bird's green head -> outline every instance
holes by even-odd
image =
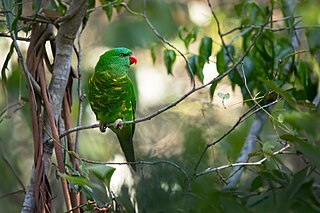
[[[126,75],[131,64],[136,64],[137,60],[135,56],[133,55],[131,50],[123,47],[118,47],[120,48],[114,48],[106,52],[102,55],[101,55],[99,60],[95,68],[95,71],[100,73],[107,72],[108,72],[113,75],[120,76]]]

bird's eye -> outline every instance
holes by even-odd
[[[118,56],[120,57],[124,57],[125,55],[122,53],[121,52]]]

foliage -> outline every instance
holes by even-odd
[[[231,7],[208,0],[202,2],[210,15],[208,25],[202,25],[192,20],[191,7],[192,1],[153,1],[89,0],[82,22],[81,30],[77,35],[85,48],[73,41],[78,67],[73,66],[63,96],[63,102],[58,116],[54,121],[59,135],[54,135],[54,124],[47,125],[50,113],[55,107],[49,94],[56,72],[52,71],[61,61],[55,61],[58,36],[63,25],[74,17],[66,15],[72,6],[63,1],[52,1],[46,8],[42,8],[41,0],[32,1],[32,17],[23,15],[27,10],[23,1],[1,0],[1,35],[0,45],[5,45],[1,73],[0,147],[2,160],[0,164],[2,175],[0,203],[12,211],[20,209],[26,192],[31,170],[31,160],[35,161],[36,168],[35,177],[42,184],[38,190],[42,198],[54,191],[58,204],[51,206],[51,199],[43,200],[51,210],[66,211],[67,204],[62,198],[82,193],[86,199],[80,203],[72,203],[72,207],[86,211],[133,212],[135,208],[142,212],[290,212],[320,212],[318,183],[320,162],[319,133],[317,129],[320,124],[319,104],[320,52],[318,38],[320,33],[318,12],[311,9],[320,6],[317,0],[297,1],[255,1],[239,0]],[[136,162],[140,170],[128,178],[134,183],[130,185],[122,184],[120,190],[113,189],[112,181],[118,178],[124,162],[112,168],[108,163],[120,150],[111,134],[106,136],[89,129],[99,125],[80,126],[91,121],[87,102],[85,98],[87,80],[93,69],[79,66],[90,60],[82,58],[82,51],[87,52],[94,43],[100,41],[105,45],[135,47],[134,52],[148,53],[153,67],[160,70],[174,80],[169,86],[172,91],[175,85],[183,87],[184,94],[169,96],[152,106],[138,107],[138,119],[134,121],[138,130],[135,145],[140,161]],[[259,112],[268,117],[259,132],[253,137],[254,150],[247,152],[245,142],[259,117]],[[41,26],[49,25],[57,29],[43,41],[35,38],[42,36],[34,22]],[[243,167],[235,188],[226,188],[235,175],[231,168]],[[236,99],[237,89],[242,100],[242,106],[234,110],[228,102]],[[37,39],[37,45],[28,47],[27,55],[17,47],[22,46],[19,40],[31,45]],[[71,137],[72,133],[65,131],[73,127],[79,128],[76,137]],[[34,132],[36,121],[43,125],[38,135]],[[139,74],[130,73],[139,89]],[[54,185],[59,180],[64,191],[55,191]],[[19,203],[6,202],[12,196],[18,197]],[[54,146],[57,160],[50,161]],[[244,154],[247,160],[238,162],[237,158]],[[228,113],[240,117],[230,121]],[[30,57],[38,62],[30,65]],[[88,31],[97,32],[90,38]],[[146,66],[148,60],[138,60]],[[226,84],[231,86],[231,90],[224,89]],[[49,173],[49,163],[54,174]],[[108,139],[108,144],[99,142]],[[304,7],[311,13],[306,15]],[[100,8],[102,15],[96,16]],[[18,54],[19,64],[14,58]],[[64,179],[67,183],[67,189],[63,184]],[[37,111],[36,117],[30,111]],[[73,80],[79,85],[72,85]],[[88,36],[84,40],[82,34]],[[50,42],[50,48],[45,44]]]

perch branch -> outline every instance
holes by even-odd
[[[187,178],[188,176],[187,172],[177,164],[173,162],[165,160],[155,161],[153,162],[149,161],[145,161],[127,162],[103,162],[88,160],[83,158],[79,158],[79,160],[80,160],[87,163],[94,164],[99,164],[106,165],[104,164],[111,165],[129,165],[133,164],[138,165],[151,165],[164,164],[168,164],[176,168]]]

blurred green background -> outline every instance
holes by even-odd
[[[130,75],[135,83],[138,97],[136,117],[143,117],[176,100],[192,87],[185,67],[185,63],[181,56],[177,56],[172,75],[168,75],[163,60],[162,49],[163,45],[148,26],[142,17],[135,16],[122,9],[118,12],[115,11],[110,22],[104,11],[99,9],[91,13],[86,27],[81,37],[82,57],[81,61],[83,93],[87,94],[87,82],[100,55],[111,47],[124,46],[132,49],[138,60],[138,64],[131,68]],[[218,84],[211,102],[208,88],[196,92],[175,107],[148,121],[137,124],[134,139],[135,152],[138,160],[151,161],[168,160],[177,164],[191,174],[198,159],[206,144],[219,138],[230,128],[248,108],[243,102],[241,91],[237,85],[233,90],[229,78],[225,78]],[[127,174],[124,166],[117,166],[112,184],[116,192],[123,195],[120,202],[130,210],[129,197],[124,195],[129,192],[135,194],[139,209],[148,212],[233,212],[241,212],[246,210],[240,198],[221,191],[224,184],[220,176],[227,177],[230,170],[224,170],[201,177],[193,182],[191,192],[186,193],[185,177],[175,168],[167,164],[143,165],[143,175],[134,176],[134,181],[123,185],[121,181]],[[0,97],[0,177],[0,212],[20,212],[24,196],[24,192],[12,193],[26,188],[29,180],[33,158],[33,147],[30,116],[28,103],[24,101],[27,94],[25,76],[21,73],[15,53],[6,71],[8,79],[6,86],[1,80]],[[188,56],[198,51],[200,39],[193,42],[187,50],[178,36],[178,26],[185,26],[190,30],[195,26],[199,26],[199,37],[210,36],[213,40],[213,53],[209,63],[204,67],[204,83],[217,76],[215,56],[222,46],[210,9],[205,1],[180,0],[174,1],[153,0],[147,2],[147,16],[160,34]],[[89,129],[80,132],[79,154],[82,158],[98,161],[124,161],[123,155],[115,135],[109,131],[103,135],[98,129]],[[201,163],[199,169],[232,163],[236,160],[254,117],[252,117],[240,125],[227,137],[218,144],[209,149]],[[223,31],[227,31],[239,25],[240,21],[234,10],[234,6],[242,1],[212,1]],[[307,0],[295,7],[297,14],[302,15],[304,25],[320,25],[320,17],[318,10],[320,4],[318,0]],[[304,163],[297,156],[278,157],[294,172],[303,167]],[[82,124],[92,124],[97,122],[86,97],[84,101]],[[261,135],[261,141],[276,139],[273,123],[268,120]],[[0,63],[1,67],[9,50],[10,40],[0,36]],[[250,191],[251,183],[255,176],[248,170],[243,176],[240,191]],[[72,116],[73,126],[76,125],[78,110],[77,86],[74,82]],[[130,1],[128,5],[134,11],[143,12],[144,1]],[[157,42],[156,63],[152,62],[150,48]],[[222,103],[222,99],[216,94],[220,93],[230,93],[230,98]],[[28,44],[20,40],[19,44],[25,53]],[[314,50],[318,52],[319,44],[315,35]],[[234,45],[239,48],[243,42],[239,39]],[[288,1],[288,6],[295,5],[297,1]],[[269,1],[255,1],[267,5]],[[277,106],[281,111],[283,103]],[[298,131],[304,127],[295,127]],[[317,132],[314,137],[319,140]],[[76,67],[77,60],[72,63]],[[279,1],[273,1],[276,6]],[[54,172],[51,177],[54,181]],[[243,196],[251,196],[249,193]],[[257,150],[262,148],[258,145]]]

